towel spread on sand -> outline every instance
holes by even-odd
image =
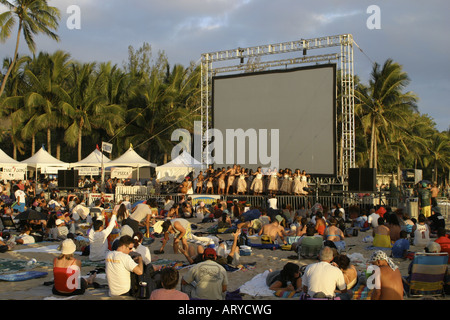
[[[269,274],[269,270],[267,270],[257,275],[250,280],[245,283],[239,288],[241,293],[243,293],[247,294],[251,296],[272,296],[274,295],[274,291],[269,289],[269,288],[266,283],[266,279],[268,274]]]

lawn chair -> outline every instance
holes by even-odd
[[[323,245],[314,245],[316,246],[308,245],[300,245],[297,250],[298,250],[298,259],[304,258],[305,259],[318,259],[319,255],[320,252],[323,247]]]
[[[8,230],[9,231],[13,230],[18,232],[19,228],[15,223],[11,216],[0,216],[3,227],[2,231]]]
[[[415,253],[415,254],[412,264],[411,273],[409,277],[403,278],[405,285],[405,291],[408,297],[439,296],[445,296],[444,285],[447,271],[448,253],[421,253]]]

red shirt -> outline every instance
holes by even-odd
[[[56,267],[53,268],[54,280],[54,286],[57,291],[65,293],[69,293],[75,291],[79,286],[76,285],[75,281],[79,281],[79,278],[74,276],[78,269],[76,265],[73,267],[71,266],[76,262],[75,258],[72,265],[68,268]],[[70,289],[69,287],[70,284]]]
[[[441,248],[441,252],[446,252],[449,254],[449,258],[448,262],[450,263],[450,239],[446,236],[441,236],[434,241],[439,244],[440,244]]]

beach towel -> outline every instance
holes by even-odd
[[[0,274],[6,274],[18,271],[22,271],[24,269],[29,269],[37,267],[48,267],[53,265],[53,263],[51,262],[45,262],[35,261],[34,263],[30,263],[30,261],[26,260],[18,260],[0,259]]]
[[[288,290],[281,289],[274,291],[274,295],[281,298],[298,298],[303,293],[299,292],[292,291]]]
[[[353,289],[352,288],[353,294],[351,300],[370,300],[371,298],[372,293],[373,289],[372,290],[367,287],[366,284],[362,283],[358,285]]]
[[[47,272],[31,271],[27,271],[23,272],[8,274],[4,274],[0,275],[0,280],[3,281],[15,282],[20,281],[24,281],[26,280],[39,278],[47,276],[48,274]]]
[[[241,293],[243,293],[247,294],[251,296],[255,296],[265,297],[272,296],[274,295],[274,291],[269,289],[269,288],[266,283],[266,279],[268,274],[269,274],[269,270],[267,270],[255,276],[250,280],[243,284],[239,289]]]
[[[391,250],[391,248],[382,247],[378,247],[371,245],[364,248],[367,250]]]

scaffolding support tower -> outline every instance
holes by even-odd
[[[212,100],[212,85],[213,77],[221,73],[255,72],[253,70],[268,70],[274,68],[294,66],[308,63],[312,64],[325,63],[333,61],[339,61],[339,81],[336,89],[337,105],[340,105],[341,119],[336,119],[336,124],[340,123],[340,135],[336,135],[337,139],[341,139],[341,146],[338,177],[346,185],[349,169],[355,167],[355,133],[354,110],[354,75],[353,36],[349,34],[337,35],[272,44],[205,53],[201,57],[201,116],[203,144],[203,149],[201,162],[207,165],[209,164],[207,159],[208,147]],[[311,50],[326,49],[327,47],[338,52],[315,55],[308,54]],[[289,58],[284,57],[269,61],[263,61],[264,57],[290,54]],[[217,64],[225,64],[232,61],[232,65],[217,66]],[[302,56],[296,56],[296,52],[301,52]],[[245,59],[250,63],[244,64]]]

